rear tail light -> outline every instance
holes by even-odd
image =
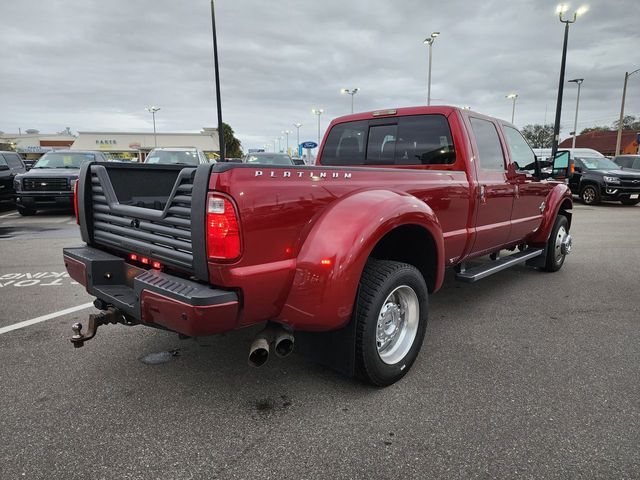
[[[74,213],[76,218],[76,222],[79,226],[80,222],[79,220],[78,199],[78,186],[79,180],[76,180],[73,187],[74,189]]]
[[[207,199],[207,222],[206,226],[207,244],[207,254],[209,259],[216,260],[233,260],[239,257],[241,252],[241,248],[239,224],[235,208],[232,202],[227,198],[210,192]]]

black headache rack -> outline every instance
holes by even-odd
[[[133,253],[158,261],[168,268],[185,273],[203,281],[208,280],[208,273],[205,241],[206,199],[211,169],[211,165],[204,164],[199,166],[132,164],[109,162],[86,162],[81,168],[78,184],[78,210],[82,238],[88,245],[127,255]]]

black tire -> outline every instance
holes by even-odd
[[[620,202],[624,205],[637,205],[639,202],[640,204],[640,200],[632,199],[624,199]]]
[[[564,263],[566,256],[565,254],[558,255],[556,248],[559,247],[558,243],[562,241],[559,237],[559,233],[563,227],[568,235],[569,230],[567,217],[558,214],[548,242],[544,270],[548,272],[555,272],[561,269]]]
[[[580,197],[582,201],[585,205],[598,205],[601,201],[601,196],[600,191],[598,186],[593,184],[586,184],[581,190]]]
[[[424,278],[414,266],[400,262],[370,259],[365,266],[359,285],[357,304],[353,319],[356,323],[355,351],[356,355],[356,374],[361,380],[376,386],[388,386],[400,380],[409,370],[416,359],[422,345],[426,329],[428,314],[428,291]],[[379,318],[386,301],[392,293],[398,289],[411,290],[415,293],[418,307],[417,326],[413,340],[409,349],[397,362],[389,363],[383,361],[378,351],[378,343],[377,331]],[[406,340],[405,345],[409,345],[410,340]]]
[[[31,208],[18,206],[17,209],[18,213],[23,216],[31,216],[36,214],[36,210]]]

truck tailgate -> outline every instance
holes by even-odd
[[[78,186],[79,210],[82,237],[87,244],[127,255],[134,253],[159,262],[163,265],[203,280],[208,277],[204,237],[206,194],[211,165],[188,167],[177,165],[149,165],[93,162],[83,166]]]

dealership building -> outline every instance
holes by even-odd
[[[64,133],[56,134],[43,134],[33,131],[36,133],[0,133],[0,144],[8,145],[12,149],[19,153],[24,159],[33,162],[39,159],[45,153],[52,150],[69,148],[77,138],[73,135]]]
[[[193,147],[202,151],[210,158],[218,158],[219,152],[218,131],[214,128],[204,128],[200,133],[165,133],[133,132],[79,132],[77,137],[71,146],[72,150],[100,150],[110,158],[134,161],[143,161],[150,150],[156,147]]]

